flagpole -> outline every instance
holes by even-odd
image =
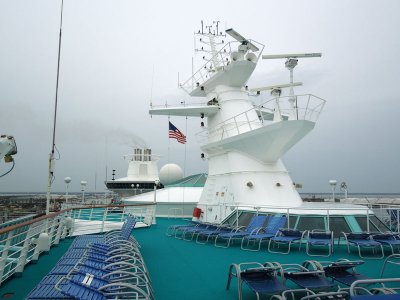
[[[184,163],[183,174],[185,178],[186,175],[186,167],[187,151],[187,142],[183,145],[185,145],[184,159]],[[186,137],[188,136],[188,132],[187,125],[188,118],[186,115],[186,125],[185,123],[186,128],[185,129]]]

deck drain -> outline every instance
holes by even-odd
[[[14,295],[14,293],[6,293],[2,295],[2,299],[9,299],[13,297]]]

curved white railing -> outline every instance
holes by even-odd
[[[196,134],[198,142],[202,144],[212,141],[213,142],[218,141],[236,135],[278,122],[294,120],[304,120],[313,122],[317,121],[326,101],[312,94],[305,94],[303,95],[288,96],[270,99],[263,103],[223,121],[210,130],[206,129]]]
[[[0,229],[0,285],[8,278],[15,274],[22,273],[26,264],[32,261],[37,261],[41,253],[49,251],[51,246],[59,244],[60,240],[70,236],[79,235],[88,233],[103,232],[121,228],[123,222],[128,214],[135,215],[137,221],[150,225],[154,220],[155,204],[133,204],[131,205],[97,206],[73,208],[66,209],[61,211],[9,226]]]
[[[223,47],[212,57],[193,74],[190,78],[179,86],[188,93],[190,93],[195,89],[201,86],[208,80],[215,75],[218,71],[222,70],[232,62],[231,54],[236,51],[241,43],[234,41],[228,43]],[[259,51],[253,52],[248,53],[255,53],[255,58],[254,62],[257,63],[261,55],[265,45],[252,40],[248,40],[259,47]],[[217,66],[214,66],[216,62]]]

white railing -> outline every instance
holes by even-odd
[[[304,94],[270,99],[262,104],[234,116],[216,125],[214,129],[210,130],[206,129],[196,134],[198,142],[202,144],[212,141],[219,141],[225,138],[240,134],[252,130],[277,122],[291,120],[305,120],[313,122],[316,122],[324,106],[326,101],[316,96],[309,94]]]
[[[237,51],[238,47],[241,44],[238,42],[229,42],[223,47],[212,57],[196,72],[187,80],[184,83],[180,84],[181,88],[188,93],[190,93],[195,89],[203,85],[203,83],[213,77],[218,71],[222,70],[231,63],[231,55],[233,51]],[[256,56],[256,60],[253,62],[257,63],[259,59],[264,48],[264,45],[259,43],[255,41],[249,40],[254,44],[259,45],[259,51],[253,52]],[[217,66],[214,66],[216,62]]]
[[[318,207],[314,208],[310,207],[305,208],[299,207],[280,207],[264,205],[258,205],[255,207],[245,204],[241,205],[221,204],[203,204],[198,206],[203,210],[204,215],[204,219],[208,220],[208,214],[215,215],[215,211],[220,216],[226,216],[217,221],[221,222],[235,211],[236,215],[236,224],[238,224],[239,214],[242,211],[256,211],[256,213],[267,212],[285,214],[287,218],[286,228],[290,228],[291,224],[290,225],[289,215],[309,214],[310,216],[315,215],[321,215],[321,211],[323,211],[323,215],[326,215],[327,219],[327,230],[329,230],[330,222],[329,223],[330,217],[344,216],[342,212],[347,211],[345,212],[351,211],[353,215],[365,215],[367,219],[367,232],[370,232],[370,219],[371,215],[374,215],[380,219],[384,224],[388,226],[391,231],[400,233],[400,207],[384,206],[379,207],[381,214],[376,214],[376,209],[367,206],[363,207],[341,207],[330,208]]]
[[[49,251],[51,246],[59,244],[60,240],[70,236],[81,234],[107,231],[120,228],[127,215],[131,214],[136,216],[137,221],[149,225],[155,220],[154,216],[155,212],[155,204],[135,204],[131,205],[105,206],[98,206],[74,208],[67,209],[54,213],[23,222],[0,229],[0,285],[12,275],[22,273],[26,264],[33,262],[38,260],[41,253]]]

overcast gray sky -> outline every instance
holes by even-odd
[[[154,104],[178,103],[187,96],[177,88],[177,73],[182,80],[190,77],[193,52],[193,32],[200,27],[200,21],[220,20],[224,27],[232,27],[245,36],[265,44],[264,54],[307,52],[323,52],[322,58],[301,60],[295,71],[295,80],[304,82],[304,86],[297,88],[297,93],[312,93],[328,101],[314,130],[282,158],[294,181],[304,184],[303,192],[329,192],[328,180],[347,181],[350,192],[400,192],[399,92],[400,77],[397,69],[400,46],[400,1],[195,1],[64,0],[64,13],[56,144],[60,154],[55,171],[54,191],[65,191],[63,177],[72,177],[71,190],[80,191],[79,181],[88,180],[88,190],[104,191],[105,168],[117,170],[117,178],[126,176],[127,167],[122,155],[131,153],[134,144],[145,144],[161,156],[160,167],[168,161],[184,166],[186,175],[207,171],[206,162],[202,161],[195,133],[199,131],[200,119],[189,119],[171,118],[172,122],[188,135],[185,164],[185,146],[167,138],[168,118],[158,116],[150,118],[148,111],[151,98]],[[0,133],[14,135],[18,146],[15,170],[0,181],[0,192],[45,192],[47,184],[48,155],[50,151],[55,92],[60,6],[60,0],[0,0]],[[260,61],[248,86],[265,86],[289,81],[283,61]],[[2,161],[0,165],[0,174],[10,168]]]

